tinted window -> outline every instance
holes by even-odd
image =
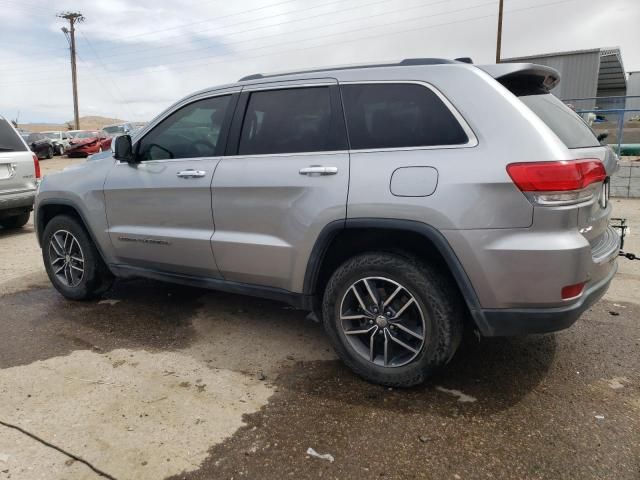
[[[468,137],[451,112],[435,93],[426,87],[415,84],[364,84],[341,86],[349,136],[352,149],[393,148],[464,144],[468,142]]]
[[[6,120],[0,119],[0,152],[5,151],[25,151],[26,148],[16,133]]]
[[[138,154],[141,160],[149,160],[206,157],[216,156],[217,149],[220,132],[230,99],[230,95],[197,101],[188,105],[175,112],[160,123],[138,143]]]
[[[560,139],[568,148],[577,148],[599,146],[599,142],[590,127],[584,122],[582,118],[552,94],[543,94],[539,95],[531,95],[519,97],[521,101],[531,109]]]
[[[326,151],[335,149],[331,133],[331,111],[330,92],[328,87],[314,87],[257,92],[251,93],[246,111],[240,140],[239,155]]]

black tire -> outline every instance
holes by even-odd
[[[42,251],[45,268],[52,284],[64,297],[74,300],[86,300],[98,297],[108,290],[113,282],[113,276],[103,261],[99,252],[84,227],[76,218],[65,215],[59,215],[50,220],[43,231]],[[78,284],[74,286],[67,285],[55,274],[52,262],[51,249],[50,245],[54,234],[60,231],[66,231],[72,234],[78,243],[84,258],[84,271]]]
[[[53,146],[52,148],[51,146],[47,148],[47,151],[46,158],[49,159],[53,158],[54,154]]]
[[[408,387],[419,384],[451,360],[461,341],[465,311],[462,298],[451,280],[436,269],[409,255],[381,252],[360,254],[348,260],[335,271],[326,287],[323,300],[323,321],[325,329],[336,352],[343,362],[357,374],[370,382],[395,387]],[[378,365],[361,356],[349,341],[343,330],[340,318],[343,299],[355,281],[368,277],[383,277],[403,286],[408,296],[412,295],[424,318],[423,342],[420,348],[416,347],[415,357],[406,363],[395,366]],[[396,329],[394,336],[403,333]]]
[[[0,220],[0,226],[7,229],[11,229],[20,228],[26,225],[30,217],[30,212],[25,212],[25,213],[4,218]]]

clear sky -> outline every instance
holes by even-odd
[[[0,114],[14,119],[20,111],[20,122],[61,122],[73,118],[68,43],[60,29],[66,23],[55,14],[69,10],[82,12],[87,20],[77,27],[80,115],[100,115],[133,120],[149,120],[172,102],[194,90],[237,80],[243,75],[329,65],[398,60],[413,57],[472,57],[475,63],[494,62],[498,0],[199,0],[0,0],[0,39]],[[626,71],[640,70],[640,0],[505,0],[503,57],[613,46],[621,47]]]

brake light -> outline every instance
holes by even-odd
[[[35,177],[36,179],[40,179],[41,177],[41,172],[40,168],[39,161],[36,155],[34,153],[33,158],[34,163]]]
[[[507,172],[517,187],[535,203],[543,205],[563,205],[584,202],[593,198],[595,191],[590,186],[605,180],[607,176],[604,166],[599,159],[582,159],[580,160],[521,163],[515,163],[507,165]]]
[[[579,297],[582,293],[586,282],[582,282],[577,284],[563,287],[561,291],[561,296],[563,300],[571,299],[574,298]]]

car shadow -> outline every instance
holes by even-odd
[[[35,227],[30,223],[29,223],[23,227],[19,228],[4,228],[0,226],[0,239],[32,235],[35,233]]]
[[[123,348],[142,348],[152,350],[175,350],[200,345],[193,354],[217,367],[249,372],[268,367],[279,374],[275,382],[283,390],[381,410],[393,409],[409,413],[426,409],[435,409],[443,415],[459,415],[461,408],[468,414],[500,411],[516,404],[542,381],[553,363],[556,351],[556,339],[553,335],[464,341],[451,363],[423,385],[409,389],[391,390],[368,383],[354,374],[334,357],[321,325],[305,320],[306,313],[276,302],[141,279],[119,280],[102,300],[79,302],[66,300],[53,289],[38,289],[0,297],[0,311],[5,312],[3,323],[4,334],[0,344],[0,368],[24,364],[81,349],[91,349],[102,352]]]

